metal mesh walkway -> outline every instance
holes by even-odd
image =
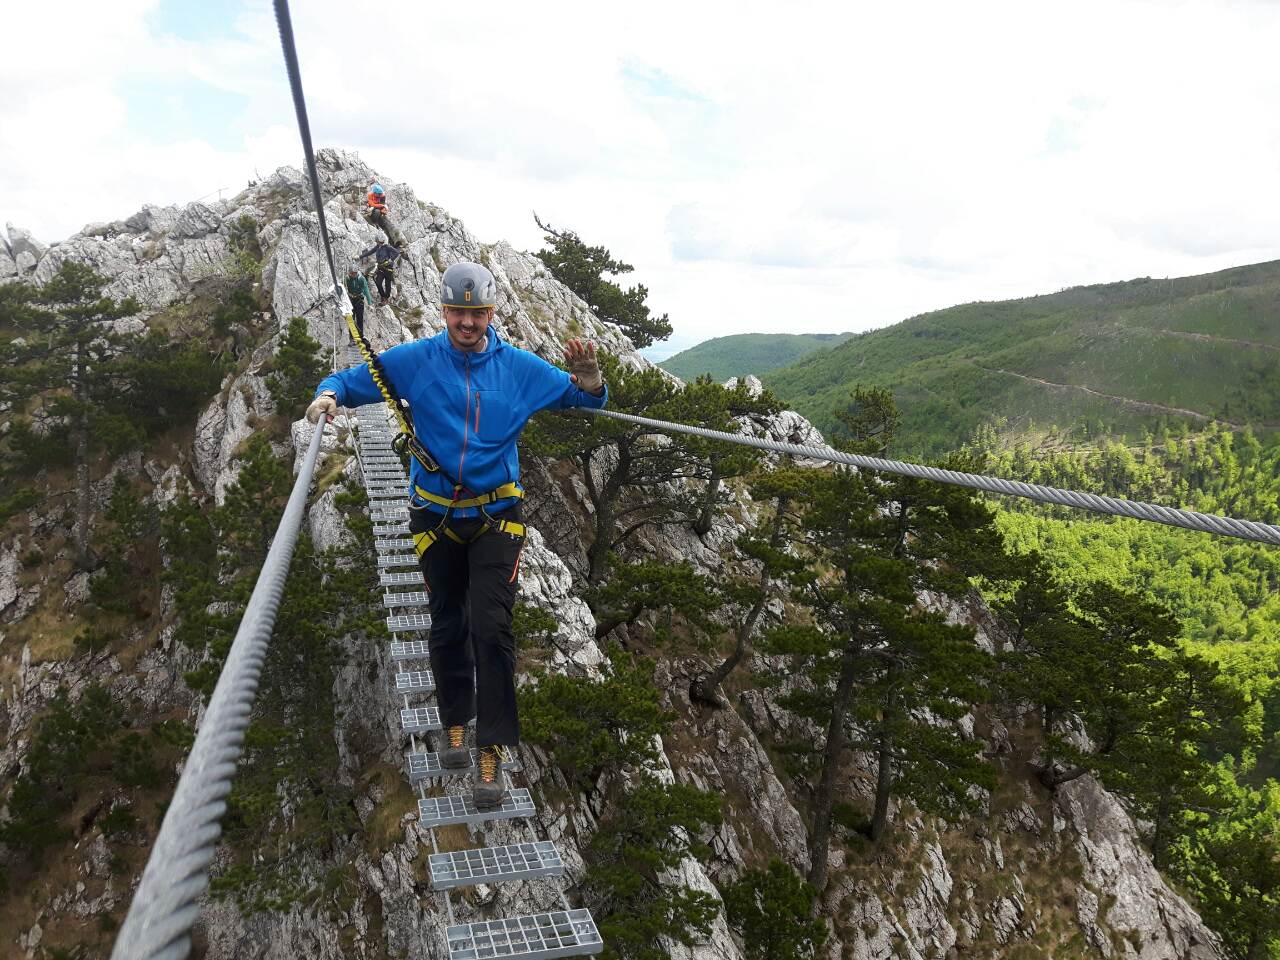
[[[460,887],[562,877],[565,865],[554,843],[533,836],[529,841],[448,851],[439,851],[435,829],[463,824],[474,836],[499,820],[526,825],[533,835],[534,800],[527,789],[513,787],[509,776],[521,768],[513,756],[502,760],[499,773],[508,788],[503,802],[495,809],[476,809],[469,786],[477,771],[477,751],[470,750],[470,765],[455,770],[442,767],[439,753],[422,747],[419,735],[443,736],[439,708],[423,701],[434,696],[437,684],[429,665],[430,598],[408,532],[408,483],[399,459],[391,450],[392,431],[385,408],[379,404],[356,409],[357,453],[375,527],[376,560],[388,630],[394,634],[387,653],[395,669],[388,693],[397,701],[400,733],[409,739],[404,774],[419,792],[418,815],[431,838],[432,850],[428,863],[432,888],[443,895],[449,920],[447,935],[449,960],[469,958],[546,958],[598,954],[604,946],[590,911],[571,908],[562,891],[560,911],[456,924],[449,890]],[[347,364],[363,362],[356,348],[348,348]]]

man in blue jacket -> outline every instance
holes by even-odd
[[[564,348],[568,373],[532,353],[504,342],[492,325],[497,283],[484,266],[465,262],[448,267],[442,278],[441,299],[446,330],[432,338],[392,347],[380,356],[394,392],[408,402],[418,439],[436,470],[412,458],[409,526],[429,594],[432,620],[429,649],[447,745],[441,751],[441,765],[455,769],[471,765],[465,741],[465,725],[474,717],[480,765],[473,795],[478,808],[498,807],[505,794],[499,765],[519,738],[514,679],[515,645],[511,625],[524,532],[516,441],[528,418],[544,408],[603,407],[608,397],[592,343],[571,339]],[[306,416],[314,423],[343,406],[375,403],[383,399],[366,365],[333,374],[322,381]]]

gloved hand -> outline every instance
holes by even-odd
[[[313,424],[318,423],[322,416],[327,420],[331,420],[337,409],[336,399],[331,394],[323,394],[315,399],[306,410],[306,419]]]
[[[575,338],[568,341],[564,349],[564,354],[572,380],[580,389],[598,396],[603,384],[602,375],[597,361],[594,343],[590,341],[583,341]]]

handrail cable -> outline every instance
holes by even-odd
[[[1280,545],[1280,527],[1260,522],[1244,520],[1136,501],[911,463],[842,452],[827,446],[798,444],[748,436],[602,409],[578,408],[588,413],[666,431],[681,433],[747,446],[769,451],[981,490],[986,492],[1156,523],[1273,545]]]
[[[317,424],[282,517],[200,726],[112,953],[112,960],[180,960],[190,952],[190,933],[199,912],[198,902],[209,884],[208,873],[236,769],[270,638],[286,581],[324,431],[323,424]],[[276,0],[275,9],[324,250],[332,282],[330,299],[337,301],[341,294],[321,196],[287,2]]]
[[[208,884],[208,870],[221,829],[221,820],[243,745],[252,705],[286,581],[324,431],[317,424],[278,527],[203,718],[112,953],[113,960],[180,960],[190,952],[190,933],[198,913],[198,902]]]

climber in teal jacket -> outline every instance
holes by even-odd
[[[608,397],[592,343],[571,339],[564,348],[568,373],[533,353],[504,342],[492,324],[497,288],[492,274],[480,264],[462,263],[448,267],[441,280],[441,300],[446,330],[435,337],[393,347],[380,355],[382,369],[393,394],[408,402],[415,434],[437,469],[426,469],[416,455],[411,463],[408,526],[429,597],[431,620],[428,648],[444,734],[438,757],[442,767],[461,771],[472,766],[465,725],[475,718],[477,754],[473,803],[483,810],[500,806],[507,792],[501,768],[520,739],[515,690],[515,643],[511,625],[524,540],[516,440],[530,416],[544,408],[603,407]],[[338,407],[372,404],[384,399],[367,366],[356,366],[323,379],[306,414],[314,424]]]

